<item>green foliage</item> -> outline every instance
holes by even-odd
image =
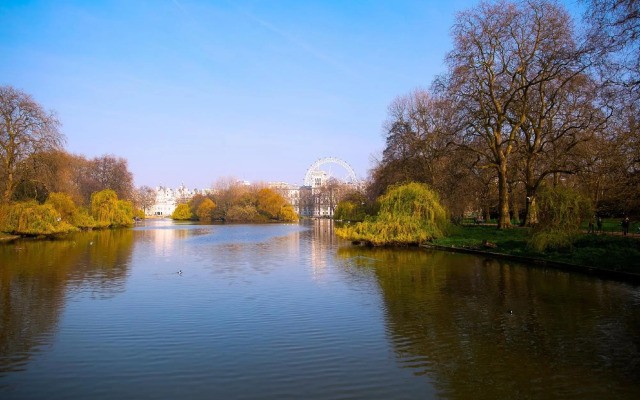
[[[572,247],[574,241],[581,234],[581,223],[582,219],[593,213],[590,202],[582,197],[579,193],[569,188],[559,187],[551,188],[544,186],[539,190],[538,199],[538,217],[539,223],[534,227],[529,242],[529,246],[538,251],[566,249]]]
[[[97,223],[90,214],[88,209],[85,207],[78,207],[75,211],[70,222],[74,225],[82,229],[88,229],[92,228],[97,227]]]
[[[115,217],[113,223],[110,225],[114,227],[123,226],[127,226],[132,225],[133,217],[133,205],[131,201],[123,200],[117,200],[117,209]]]
[[[110,189],[106,189],[102,191],[93,193],[91,197],[91,214],[95,221],[97,227],[111,227],[128,226],[132,224],[133,216],[133,207],[131,202],[123,200],[118,200],[116,193]]]
[[[458,248],[482,251],[561,262],[613,270],[622,270],[631,272],[640,273],[640,247],[638,247],[638,240],[618,235],[607,235],[579,234],[570,249],[538,251],[528,245],[532,228],[518,228],[499,230],[494,226],[470,226],[457,226],[448,237],[432,240],[432,244],[449,248]],[[496,244],[497,248],[488,248],[483,245],[484,240]]]
[[[365,205],[360,203],[356,203],[352,201],[343,201],[338,204],[334,212],[334,219],[350,221],[355,222],[363,222],[367,214]]]
[[[190,220],[194,218],[190,208],[188,204],[179,204],[174,211],[171,216],[172,219],[177,220]]]
[[[25,235],[46,235],[71,232],[78,229],[62,219],[59,212],[50,204],[39,204],[34,200],[26,202],[18,202],[8,206],[3,207],[0,213],[0,231],[14,234]]]
[[[355,225],[347,225],[341,228],[336,228],[336,234],[344,238],[355,241],[363,241],[376,245],[418,244],[430,240],[444,236],[449,224],[446,210],[440,205],[438,195],[425,184],[415,183],[391,186],[378,200],[380,207],[378,214],[372,218],[368,217],[362,222]]]
[[[51,205],[61,216],[62,220],[76,227],[84,229],[96,227],[97,225],[94,219],[89,214],[85,208],[77,208],[71,197],[65,193],[51,193],[45,204]]]
[[[71,222],[73,215],[76,211],[76,207],[75,204],[69,195],[64,193],[51,193],[45,203],[51,205],[60,215],[63,220],[67,222]]]
[[[213,211],[216,207],[215,203],[211,199],[206,198],[197,208],[196,214],[199,220],[204,221],[211,221],[214,217]]]

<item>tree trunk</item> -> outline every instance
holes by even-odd
[[[512,191],[510,194],[511,205],[511,209],[512,215],[514,220],[518,221],[520,220],[519,215],[519,208],[517,198]]]
[[[536,200],[536,189],[529,187],[527,187],[526,192],[526,206],[525,213],[524,226],[528,226],[531,227],[538,223],[537,211]]]
[[[13,193],[13,174],[10,170],[8,174],[7,173],[6,187],[4,195],[4,203],[8,205],[10,201]]]
[[[497,169],[498,174],[499,188],[499,200],[498,209],[499,213],[498,222],[498,229],[508,228],[511,227],[510,217],[509,212],[509,197],[506,168],[506,161],[503,160]]]

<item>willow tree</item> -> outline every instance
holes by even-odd
[[[102,191],[93,193],[91,197],[91,215],[96,222],[97,227],[116,227],[132,225],[133,221],[133,209],[131,201],[119,200],[114,190],[106,189]]]
[[[61,148],[64,141],[63,135],[58,130],[60,124],[54,113],[45,111],[42,106],[33,100],[32,96],[10,86],[1,86],[0,94],[0,179],[4,184],[4,191],[2,198],[6,204],[10,201],[18,182],[16,176],[22,162],[35,153]]]
[[[336,228],[336,235],[354,241],[362,241],[377,245],[397,245],[418,244],[444,236],[448,227],[448,217],[446,209],[441,205],[438,194],[427,185],[413,182],[408,184],[391,186],[384,195],[380,196],[378,200],[380,208],[375,217],[366,219],[362,222],[352,225],[346,225],[341,228]]]

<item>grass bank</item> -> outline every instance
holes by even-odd
[[[640,240],[636,238],[609,235],[589,234],[581,235],[574,244],[573,248],[562,251],[538,252],[527,246],[527,239],[531,230],[527,228],[518,228],[499,230],[494,226],[480,225],[464,225],[455,227],[452,234],[447,237],[434,240],[428,243],[434,245],[458,249],[465,249],[538,259],[553,262],[565,263],[619,272],[640,274]]]
[[[20,236],[0,232],[0,241],[3,241],[16,239],[20,237]]]

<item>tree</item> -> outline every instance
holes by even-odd
[[[526,122],[533,95],[546,82],[553,80],[564,71],[566,63],[571,61],[575,54],[571,39],[570,20],[566,11],[554,3],[543,0],[533,0],[513,3],[503,1],[495,3],[481,3],[478,7],[459,14],[453,27],[454,49],[448,56],[449,74],[443,80],[464,124],[456,139],[458,145],[478,156],[481,168],[491,168],[495,170],[498,181],[499,216],[498,227],[502,228],[510,226],[509,211],[509,176],[510,160],[521,141],[520,135]]]
[[[250,222],[255,221],[260,219],[261,217],[256,208],[256,207],[250,204],[245,205],[237,204],[231,207],[227,212],[225,216],[225,221],[234,222]]]
[[[581,220],[592,213],[590,203],[574,190],[560,186],[552,188],[545,186],[540,194],[539,215],[540,222],[535,226],[528,244],[538,251],[553,249],[557,250],[571,247],[575,239],[581,232]]]
[[[188,220],[193,219],[193,215],[190,209],[188,204],[179,204],[174,211],[171,216],[172,219],[177,220]]]
[[[142,209],[146,215],[147,210],[155,204],[156,200],[156,191],[148,186],[142,186],[137,188],[135,192],[136,205]]]
[[[385,194],[379,198],[380,209],[376,216],[354,225],[346,225],[341,228],[336,228],[336,235],[354,241],[363,241],[376,245],[393,245],[420,244],[426,241],[444,236],[448,226],[448,217],[446,209],[440,205],[438,194],[430,189],[427,185],[413,182],[408,184],[391,186]]]
[[[292,205],[286,205],[282,207],[278,213],[278,220],[283,221],[294,221],[298,220],[298,216],[295,211]]]
[[[585,17],[590,26],[588,36],[591,44],[599,57],[601,71],[607,81],[627,89],[635,101],[640,100],[640,0],[585,0],[588,6]]]
[[[91,214],[95,221],[98,227],[115,227],[131,225],[133,220],[133,208],[130,201],[122,200],[118,200],[117,194],[112,189],[106,189],[99,192],[95,192],[91,197]]]
[[[29,235],[47,235],[77,231],[78,229],[62,219],[54,207],[50,204],[40,204],[33,200],[26,202],[17,202],[10,205],[6,205],[0,214],[0,231],[16,234]]]
[[[97,184],[97,190],[111,189],[115,191],[119,198],[129,200],[133,198],[133,175],[128,169],[128,163],[126,159],[117,157],[115,155],[107,154],[90,160],[90,175]]]
[[[211,221],[214,217],[213,212],[217,205],[210,199],[206,198],[197,208],[196,214],[199,220],[204,221]]]
[[[0,91],[0,164],[0,180],[5,188],[1,198],[6,204],[10,201],[17,185],[16,176],[24,161],[31,155],[49,150],[61,148],[64,138],[58,129],[60,124],[53,112],[47,112],[27,94],[10,86],[1,86]]]
[[[257,196],[257,209],[259,213],[270,219],[277,219],[281,209],[287,204],[286,200],[280,195],[272,190],[267,188],[263,188],[258,191]]]

